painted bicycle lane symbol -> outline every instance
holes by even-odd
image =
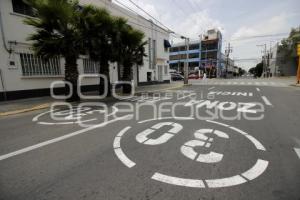
[[[210,179],[190,179],[182,177],[178,177],[158,172],[156,172],[152,175],[151,179],[168,184],[187,187],[200,188],[219,188],[239,185],[253,180],[260,176],[267,168],[270,163],[266,160],[258,158],[253,166],[250,166],[248,170],[237,173],[237,175],[226,177]],[[222,162],[224,156],[223,152],[215,152],[210,148],[216,138],[227,141],[230,140],[230,136],[224,131],[214,129],[200,128],[194,132],[192,140],[184,141],[180,148],[181,155],[192,160],[200,165],[204,163],[208,165]],[[136,134],[135,138],[138,143],[151,146],[163,145],[169,141],[177,135],[182,133],[183,127],[179,122],[175,122],[170,118],[163,118],[171,121],[159,122]],[[129,168],[134,168],[137,164],[130,159],[121,148],[121,141],[123,136],[133,128],[129,126],[121,130],[115,138],[113,146],[116,155],[123,164]],[[216,124],[235,132],[244,137],[253,144],[256,149],[261,152],[265,152],[266,150],[264,146],[253,136],[235,127],[221,123],[207,120],[206,122],[216,125]],[[169,130],[164,132],[154,139],[150,136],[157,133],[155,132],[165,127],[171,127]],[[199,152],[199,147],[205,149],[207,153],[203,153]],[[139,122],[139,125],[150,121],[149,120]]]

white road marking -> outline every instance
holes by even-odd
[[[10,158],[15,156],[20,155],[33,150],[41,148],[48,145],[62,141],[75,136],[79,135],[106,125],[120,120],[125,119],[131,116],[132,115],[127,115],[122,117],[114,119],[110,121],[104,122],[100,124],[96,125],[83,129],[73,132],[69,134],[65,135],[49,140],[33,145],[16,151],[3,155],[0,156],[0,161]]]
[[[249,134],[237,128],[233,127],[229,127],[229,128],[238,132],[242,134],[243,135],[247,135]]]
[[[211,90],[215,88],[216,87],[212,87],[207,90]]]
[[[230,126],[219,122],[209,120],[205,120],[208,122],[220,125],[225,127],[229,127]]]
[[[272,106],[271,102],[266,98],[268,97],[262,96],[262,98],[265,104],[271,106]]]
[[[127,127],[126,127],[119,132],[115,138],[113,143],[114,151],[116,155],[123,164],[129,168],[131,168],[135,166],[136,164],[128,158],[122,150],[121,147],[121,139],[124,134],[132,127],[129,126]]]
[[[259,176],[267,169],[268,165],[269,162],[264,160],[258,159],[255,165],[250,169],[243,173],[242,172],[242,176],[248,179],[248,180],[252,180],[258,177]]]
[[[258,88],[255,89],[259,92],[260,92],[260,89]]]
[[[115,153],[119,159],[123,164],[129,168],[131,168],[135,166],[137,164],[135,163],[128,158],[124,153],[121,148],[116,148],[118,149],[114,149]]]
[[[188,187],[201,188],[205,188],[205,186],[202,180],[188,179],[180,178],[166,175],[159,173],[155,173],[151,178],[154,180],[166,183],[175,185]]]
[[[300,148],[294,148],[294,149],[296,153],[300,160]]]
[[[205,180],[205,181],[209,188],[215,188],[226,187],[238,185],[247,182],[247,180],[239,175],[235,175],[237,176],[227,177],[229,178],[217,179]]]
[[[265,147],[255,138],[251,135],[248,134],[244,136],[247,137],[255,146],[258,150],[266,151]]]

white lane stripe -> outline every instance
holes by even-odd
[[[262,96],[262,98],[265,104],[271,106],[272,106],[271,102],[266,98],[268,97]]]
[[[211,90],[215,88],[216,87],[212,87],[207,90]]]
[[[255,145],[258,150],[266,151],[265,147],[255,138],[251,135],[247,134],[249,135],[245,135],[245,137],[246,137]]]
[[[230,126],[219,122],[209,120],[205,120],[208,122],[220,125],[225,127],[229,127]]]
[[[226,187],[238,185],[247,182],[247,180],[241,176],[240,175],[236,175],[236,176],[229,177],[227,178],[219,179],[205,180],[209,188],[215,188]]]
[[[300,148],[294,148],[294,149],[296,153],[300,160]]]
[[[202,180],[188,179],[180,178],[166,175],[158,173],[155,173],[151,178],[154,180],[159,181],[165,183],[181,186],[189,187],[200,188],[205,188],[205,186]]]
[[[248,179],[248,180],[252,180],[258,177],[267,169],[268,165],[269,162],[264,160],[258,159],[255,165],[250,169],[243,173],[242,172],[242,176]]]
[[[59,137],[43,142],[27,147],[10,153],[3,155],[0,156],[0,161],[22,154],[51,144],[56,143],[69,138],[85,133],[91,130],[96,129],[100,127],[102,127],[106,125],[120,120],[125,119],[131,116],[132,115],[127,115],[122,117],[114,119],[110,121],[104,122],[100,124],[76,131],[66,135]]]
[[[259,92],[260,92],[260,89],[258,88],[255,89]]]
[[[228,127],[231,129],[236,131],[237,132],[241,133],[243,135],[247,135],[249,134],[237,128],[233,127]]]
[[[115,137],[113,144],[113,147],[114,149],[119,148],[121,147],[120,143],[121,141],[121,137]]]
[[[116,148],[118,149],[114,149],[114,151],[117,156],[123,164],[129,168],[131,168],[135,166],[137,164],[135,163],[128,158],[124,153],[121,148]]]
[[[118,133],[117,137],[121,137],[132,127],[128,126],[130,127],[127,127],[123,129]]]

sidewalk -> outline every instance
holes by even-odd
[[[0,102],[0,117],[5,116],[17,114],[42,109],[49,108],[50,104],[58,100],[55,100],[48,96],[46,97],[32,98],[28,99],[24,99],[9,101]],[[183,82],[173,82],[169,84],[161,84],[145,86],[141,86],[136,88],[135,93],[138,94],[145,92],[149,92],[148,93],[160,91],[174,89],[179,88],[183,86]],[[104,101],[110,100],[108,99],[104,99]]]

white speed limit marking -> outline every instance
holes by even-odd
[[[245,171],[232,176],[213,179],[189,179],[182,177],[177,177],[170,175],[157,172],[154,173],[151,178],[157,181],[173,185],[197,188],[219,188],[239,185],[253,180],[260,176],[267,169],[269,162],[265,160],[258,158],[255,163],[255,164]],[[213,129],[198,129],[194,134],[194,139],[183,143],[180,149],[182,155],[189,159],[193,160],[199,164],[204,163],[208,164],[222,162],[223,157],[224,155],[220,152],[215,152],[211,151],[206,154],[201,154],[196,152],[197,147],[201,147],[209,149],[214,140],[211,136],[214,135],[223,140],[229,140],[230,138],[228,134],[222,131]],[[136,141],[145,145],[161,145],[166,143],[178,134],[179,134],[183,128],[181,124],[170,121],[174,118],[160,118],[160,120],[170,120],[166,122],[160,122],[141,132],[136,135]],[[136,163],[126,156],[121,147],[122,136],[129,131],[132,127],[126,127],[115,137],[113,146],[116,155],[123,164],[129,168],[135,167]],[[266,151],[265,147],[253,136],[235,127],[214,121],[206,120],[209,123],[217,124],[231,130],[240,135],[246,138],[255,146],[258,151]],[[171,126],[172,128],[155,139],[150,139],[149,136],[164,126]],[[156,119],[151,120],[145,120],[138,123],[141,124],[151,121],[155,121]]]

